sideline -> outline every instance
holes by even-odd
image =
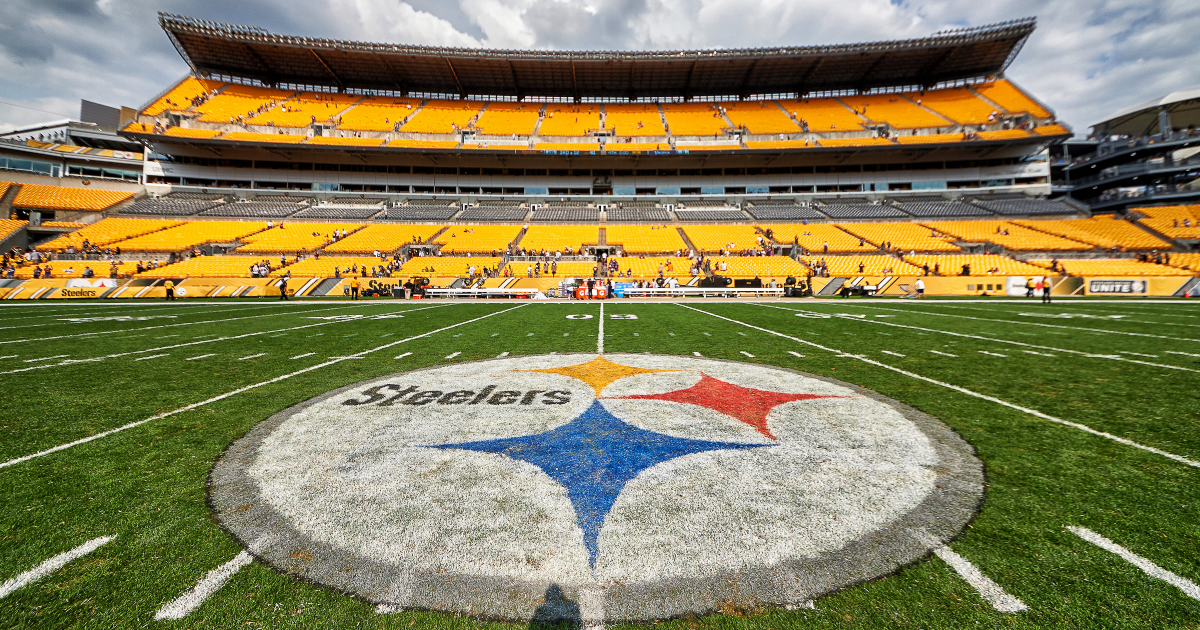
[[[522,304],[517,306],[404,339],[346,356],[334,359],[287,374],[247,386],[198,402],[131,423],[42,451],[0,463],[0,468],[5,468],[89,442],[129,429],[134,428],[155,420],[161,419],[200,407],[266,385],[278,382],[312,371],[333,365],[344,361],[363,357],[374,352],[426,337],[461,326],[483,320],[496,315],[507,313],[528,305]]]
[[[861,355],[850,354],[811,342],[685,305],[679,304],[678,306],[733,323],[810,346],[845,357],[851,358],[913,378],[938,385],[974,397],[992,402],[1045,420],[1082,431],[1169,458],[1192,467],[1200,468],[1200,462],[1152,447],[1143,445],[1109,433],[1097,430],[1082,424],[1057,418],[1036,410],[1024,407],[987,395],[917,374],[873,360]]]

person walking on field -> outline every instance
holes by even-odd
[[[350,285],[351,300],[359,300],[359,295],[360,285],[358,277],[356,276],[351,278]]]
[[[280,300],[289,300],[288,296],[287,277],[285,276],[280,279],[279,287],[281,295]]]
[[[917,292],[917,298],[922,299],[925,297],[925,291],[926,289],[925,284],[922,278],[918,277],[915,283],[915,287]]]
[[[1042,302],[1046,304],[1051,303],[1052,282],[1049,277],[1043,279],[1043,283],[1042,287],[1043,291],[1042,296]]]
[[[166,290],[165,297],[166,300],[175,300],[176,298],[174,289],[175,287],[173,280],[167,279],[164,284],[165,290]]]

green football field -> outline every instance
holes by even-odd
[[[602,352],[694,356],[778,366],[858,385],[917,408],[946,423],[973,446],[986,467],[986,491],[980,512],[948,551],[799,606],[732,607],[704,615],[608,627],[717,628],[1200,628],[1200,304],[1179,300],[1060,300],[1049,306],[1030,300],[796,300],[758,302],[682,300],[668,303],[311,301],[56,302],[0,305],[0,498],[0,628],[318,628],[513,627],[529,625],[440,612],[383,609],[256,562],[230,567],[243,548],[215,520],[205,496],[208,474],[219,454],[257,423],[297,403],[364,380],[421,368],[509,356]],[[227,580],[180,605],[212,571],[228,566]],[[1023,610],[1004,613],[995,602],[1016,600]],[[182,618],[156,620],[161,610],[173,605]]]

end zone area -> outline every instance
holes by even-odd
[[[900,568],[810,600],[720,607],[710,613],[626,625],[850,628],[857,627],[1192,628],[1200,617],[1200,601],[1192,589],[1200,579],[1200,434],[1194,389],[1200,378],[1200,307],[1186,302],[1074,301],[1043,305],[1030,301],[936,300],[710,302],[690,299],[680,303],[289,302],[51,303],[0,307],[0,375],[7,393],[0,402],[0,485],[7,507],[0,515],[0,583],[0,616],[16,627],[458,627],[530,625],[531,619],[505,621],[444,612],[388,608],[288,574],[259,561],[237,561],[244,549],[214,517],[208,494],[209,474],[221,453],[260,422],[310,399],[374,378],[498,358],[555,363],[557,355],[686,357],[789,370],[862,387],[937,418],[973,447],[987,475],[983,503],[959,537]],[[58,555],[109,535],[115,537],[54,569],[29,573]],[[570,596],[537,604],[588,610],[592,603]],[[429,502],[455,501],[454,495],[430,496]]]

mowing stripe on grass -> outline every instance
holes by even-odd
[[[228,579],[253,561],[253,556],[247,551],[242,551],[232,560],[209,572],[191,590],[165,605],[155,615],[155,620],[181,619],[198,607],[210,596],[222,587]]]
[[[49,449],[0,463],[0,468],[4,468],[99,439],[135,427],[222,400],[241,393],[266,385],[289,379],[295,376],[336,364],[347,359],[338,358],[244,387],[195,403],[153,416],[71,442],[56,446]],[[476,322],[526,306],[526,303],[507,309],[441,328],[436,330],[393,342],[351,355],[353,357],[361,357],[375,352],[411,341],[431,336],[440,332]]]
[[[600,311],[598,331],[597,354],[604,354],[604,305],[602,301],[600,305]]]
[[[1014,613],[1028,610],[1028,606],[1019,599],[1009,594],[966,559],[951,550],[943,544],[933,550],[936,555],[950,566],[987,601],[999,612]]]
[[[37,581],[56,571],[72,561],[90,553],[101,546],[116,538],[116,534],[93,539],[71,550],[55,556],[43,562],[36,567],[0,584],[0,600],[14,591],[24,586]]]
[[[839,356],[853,358],[907,376],[947,388],[974,397],[989,401],[1036,417],[1079,430],[1169,458],[1189,466],[1200,468],[1200,462],[1155,448],[1143,445],[1109,433],[1097,430],[1082,424],[1057,418],[1036,410],[1024,407],[990,396],[884,364],[860,355],[852,355],[805,340],[736,320],[682,304],[675,305],[750,328],[834,353]]]
[[[186,361],[190,361],[202,359],[207,358],[213,356],[215,356],[215,353],[211,353],[209,354],[199,355],[199,356],[187,358],[185,359]]]
[[[1200,601],[1200,586],[1188,579],[1160,567],[1151,561],[1128,550],[1105,537],[1083,527],[1068,526],[1067,529],[1086,541],[1091,543],[1119,556],[1137,567],[1147,574],[1158,579],[1166,582],[1178,588],[1191,598]]]
[[[1068,349],[1046,346],[1042,344],[1031,344],[1012,340],[987,337],[983,336],[895,323],[856,318],[843,318],[847,321],[852,321],[896,327],[920,331],[924,331],[1011,345],[1027,347],[1034,347],[1088,357],[1114,360],[1161,368],[1195,372],[1200,371],[1192,368],[1165,364],[1159,364],[1135,359],[1131,359],[1117,355],[1103,355]],[[767,304],[753,304],[763,307],[795,312],[802,314],[821,314],[814,311],[807,311]],[[1032,351],[1024,351],[1030,354],[1051,357],[1056,356]],[[1166,351],[1175,354],[1188,354],[1178,352]],[[806,334],[816,335],[810,332]],[[924,334],[918,331],[918,335]],[[1200,355],[1190,355],[1199,357]]]

